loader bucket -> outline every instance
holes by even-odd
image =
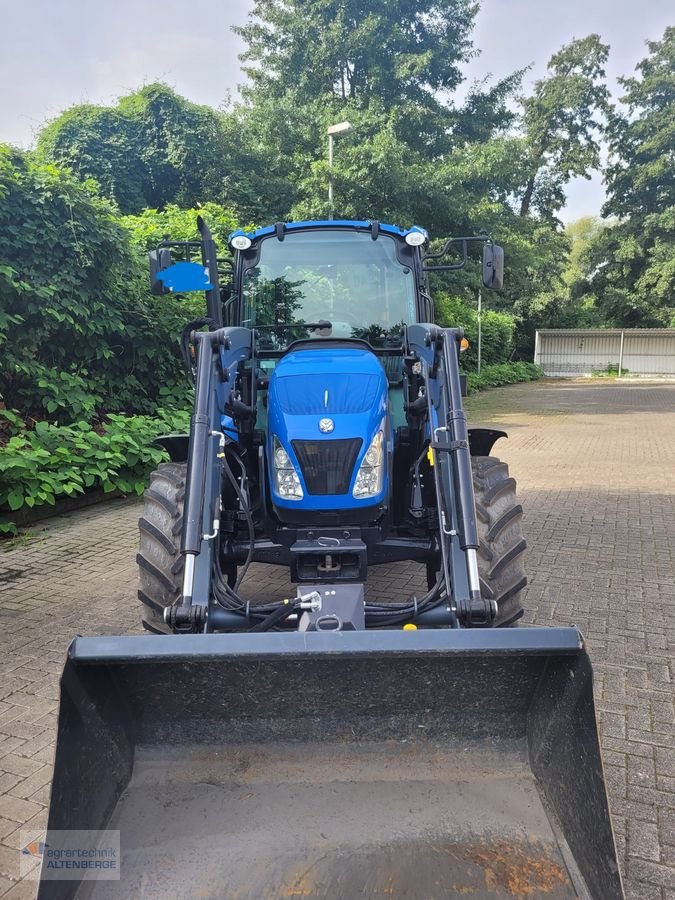
[[[591,668],[579,632],[573,628],[519,628],[488,630],[449,630],[78,638],[72,643],[62,680],[60,714],[47,846],[58,829],[119,829],[121,845],[120,881],[51,881],[44,861],[37,898],[51,900],[76,897],[111,898],[388,898],[619,898],[623,896],[604,784],[594,709]]]

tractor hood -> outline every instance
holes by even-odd
[[[268,455],[273,503],[278,508],[328,510],[368,507],[381,503],[386,494],[389,447],[388,420],[388,383],[382,365],[369,349],[332,343],[325,347],[304,347],[288,352],[277,365],[269,383]],[[381,476],[371,482],[379,487],[376,494],[363,491],[363,480],[357,485],[358,471],[374,441],[381,441]],[[302,496],[284,497],[279,493],[275,470],[279,460],[288,467],[292,466],[300,482]],[[379,455],[374,452],[367,462],[371,462]]]

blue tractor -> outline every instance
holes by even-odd
[[[153,473],[140,523],[140,597],[145,628],[162,634],[79,637],[72,642],[61,682],[59,725],[46,845],[52,858],[75,853],[72,835],[109,849],[93,882],[79,869],[56,881],[45,862],[37,898],[230,898],[481,897],[622,898],[622,889],[603,778],[588,656],[577,628],[511,627],[521,615],[523,541],[513,479],[490,450],[502,432],[467,427],[462,404],[461,329],[436,327],[426,273],[465,265],[472,243],[483,245],[483,282],[490,288],[502,287],[503,253],[487,236],[452,239],[436,254],[425,252],[426,233],[368,221],[282,223],[230,238],[235,260],[227,291],[220,291],[217,251],[205,223],[195,244],[163,244],[151,257],[154,290],[206,290],[207,314],[186,327],[181,345],[196,388],[190,433],[161,438],[171,458]],[[427,592],[395,602],[374,602],[367,594],[369,567],[398,560],[414,560],[427,567]],[[296,595],[254,605],[247,601],[241,580],[252,560],[287,566]]]
[[[502,288],[503,252],[486,236],[453,239],[436,254],[425,253],[426,231],[374,222],[330,220],[276,225],[231,235],[234,263],[229,296],[223,310],[215,271],[209,271],[211,237],[202,222],[206,267],[194,265],[199,287],[209,277],[208,332],[188,327],[184,342],[186,358],[193,360],[197,397],[191,435],[161,439],[173,459],[154,474],[140,523],[140,597],[145,628],[159,632],[283,628],[380,627],[401,622],[469,627],[513,624],[522,613],[519,595],[526,582],[522,559],[521,511],[506,465],[489,454],[501,432],[466,427],[459,368],[463,331],[436,327],[426,273],[464,266],[472,241],[483,245],[483,277],[486,287]],[[369,566],[411,559],[427,566],[428,594],[399,604],[370,604],[364,594]],[[251,560],[288,566],[299,593],[290,604],[252,607],[240,595],[241,580]],[[171,268],[168,243],[155,254],[154,283],[164,290]],[[303,609],[310,601],[322,583],[321,609]]]

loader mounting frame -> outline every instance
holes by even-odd
[[[344,557],[355,559],[355,568],[347,573],[346,581],[363,581],[369,560],[383,562],[404,558],[439,559],[441,564],[439,589],[419,603],[413,598],[406,611],[411,622],[456,627],[489,626],[497,612],[496,604],[481,595],[476,553],[478,546],[472,480],[470,436],[463,407],[458,357],[463,331],[422,323],[405,327],[403,351],[407,367],[418,366],[425,386],[426,414],[432,430],[428,453],[432,454],[438,521],[437,537],[400,541],[385,534],[368,548],[361,538],[360,529],[352,529],[341,550]],[[238,611],[226,610],[212,598],[211,581],[214,562],[214,538],[218,534],[221,512],[222,468],[227,466],[224,435],[219,424],[224,410],[236,421],[248,418],[253,410],[236,396],[236,386],[241,364],[255,356],[255,332],[239,326],[192,334],[196,350],[196,393],[189,438],[187,475],[181,551],[185,559],[182,594],[178,603],[166,610],[165,621],[177,632],[245,629],[251,627],[249,607]],[[301,560],[314,553],[311,537],[299,530],[293,544],[286,550],[274,542],[261,549],[263,555],[289,557],[295,579],[302,582]],[[342,590],[326,570],[326,582],[332,590],[323,592],[323,602],[340,620],[348,590]],[[474,432],[473,439],[481,449],[501,436],[502,432]],[[296,623],[296,610],[283,617],[286,626]],[[241,556],[235,545],[229,545],[234,560]]]

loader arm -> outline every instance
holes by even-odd
[[[220,520],[221,468],[219,464],[225,441],[221,428],[220,413],[232,405],[236,370],[240,363],[252,356],[252,331],[242,327],[230,327],[207,332],[197,332],[193,336],[197,354],[197,367],[194,410],[191,419],[181,553],[184,558],[183,588],[180,603],[172,609],[172,625],[177,630],[191,630],[194,625],[193,597],[197,593],[205,602],[209,595],[213,557],[213,537],[217,532]]]
[[[426,384],[427,418],[431,459],[438,502],[438,535],[442,565],[449,605],[462,621],[471,626],[490,625],[496,614],[496,606],[481,594],[476,551],[479,545],[476,524],[469,436],[462,400],[458,352],[463,333],[460,328],[443,329],[431,324],[420,323],[407,327],[406,336],[409,358],[416,358],[421,364],[423,378]]]

